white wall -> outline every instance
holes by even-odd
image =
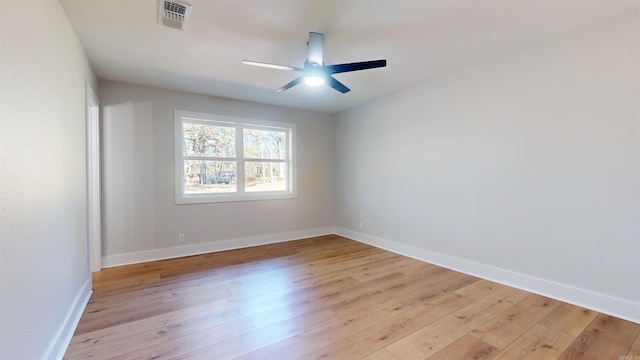
[[[338,232],[418,257],[437,259],[443,264],[481,274],[494,274],[493,278],[640,321],[640,16],[637,11],[614,20],[557,37],[434,80],[338,115],[336,126],[336,223]],[[364,232],[357,232],[358,222],[364,222]]]
[[[100,97],[103,113],[103,253],[106,266],[236,247],[332,232],[333,218],[333,118],[329,115],[279,107],[152,88],[109,81],[100,81]],[[293,123],[297,124],[298,197],[293,199],[204,204],[174,205],[174,113],[175,109]],[[177,243],[178,233],[184,233],[186,240],[183,246]]]
[[[0,359],[45,359],[61,357],[89,294],[91,277],[89,270],[87,248],[87,226],[85,134],[85,82],[90,82],[95,90],[97,82],[78,40],[58,2],[54,0],[23,1],[1,0],[0,5],[0,115]]]

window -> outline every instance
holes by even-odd
[[[175,111],[175,204],[239,201],[291,198],[295,197],[295,125],[291,124],[247,119],[182,111]]]

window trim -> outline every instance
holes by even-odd
[[[220,115],[179,110],[174,110],[174,187],[175,204],[193,204],[226,202],[289,199],[297,197],[297,174],[296,157],[297,147],[296,124]],[[236,158],[227,161],[236,161],[236,176],[237,192],[231,193],[184,194],[184,171],[183,138],[183,118],[203,123],[214,122],[219,124],[232,126],[236,128]],[[243,133],[244,128],[286,130],[288,134],[287,151],[288,159],[284,161],[287,165],[288,179],[288,189],[283,191],[244,192],[244,167],[245,161],[256,160],[249,158],[245,159],[243,149],[244,144]]]

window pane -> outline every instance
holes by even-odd
[[[286,163],[280,162],[245,162],[245,192],[272,191],[287,191],[287,183],[286,179],[287,173],[287,168]]]
[[[185,194],[212,193],[228,193],[237,191],[236,178],[236,161],[214,161],[186,160],[184,163],[184,174]]]
[[[194,123],[183,122],[183,156],[200,156],[223,157],[235,157],[235,128],[226,126],[198,124]]]
[[[243,133],[244,141],[244,158],[263,159],[286,159],[286,131],[274,130],[244,129]]]

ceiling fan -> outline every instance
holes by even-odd
[[[323,47],[324,35],[320,33],[310,32],[308,43],[309,52],[303,68],[252,61],[242,60],[242,64],[264,67],[281,70],[293,70],[304,73],[276,91],[281,92],[289,89],[304,81],[309,86],[320,86],[326,83],[331,87],[342,93],[348,93],[350,89],[330,75],[334,74],[382,67],[386,67],[386,60],[378,60],[350,63],[331,65],[325,65],[323,58]]]

